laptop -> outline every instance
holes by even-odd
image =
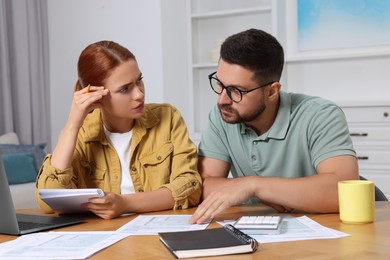
[[[84,222],[83,220],[78,218],[62,217],[41,216],[37,215],[21,214],[17,214],[15,211],[10,189],[2,158],[0,152],[0,208],[1,206],[0,215],[0,233],[4,234],[15,235],[20,235],[63,227]]]

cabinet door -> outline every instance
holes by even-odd
[[[389,171],[388,175],[390,180],[390,147],[378,147],[374,148],[361,146],[360,147],[356,147],[356,151],[358,158],[359,165],[359,169],[370,170],[370,169],[389,170]]]
[[[358,146],[373,146],[377,145],[381,146],[385,146],[385,145],[390,147],[390,125],[377,125],[351,124],[349,128],[351,137],[354,144]]]
[[[359,174],[368,179],[373,180],[378,187],[385,193],[387,197],[390,197],[390,119],[389,115],[390,111],[390,107],[386,105],[382,106],[377,104],[372,104],[374,105],[342,107],[347,119],[352,140],[358,157],[359,169]]]
[[[371,123],[376,123],[374,124],[383,123],[390,124],[390,107],[386,106],[367,106],[365,107],[344,107],[342,108],[346,116],[348,122],[352,124],[359,123],[357,124],[366,123],[364,124]]]

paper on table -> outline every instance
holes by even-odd
[[[3,259],[56,259],[85,259],[97,252],[119,241],[128,235],[114,232],[41,232],[22,236],[12,241],[6,242],[6,246],[0,246],[0,258]]]
[[[158,233],[167,232],[183,231],[198,230],[206,229],[209,223],[203,224],[189,224],[189,220],[191,217],[191,215],[140,215],[117,230],[117,232],[123,233],[127,233],[129,235],[157,235]]]
[[[345,237],[350,235],[336,230],[325,227],[314,221],[306,216],[296,217],[288,216],[284,216],[282,222],[281,233],[276,235],[255,235],[251,234],[251,237],[255,238],[258,242],[262,243],[281,242],[302,240],[321,239],[328,239]],[[226,221],[218,224],[224,225],[233,223],[236,221]]]

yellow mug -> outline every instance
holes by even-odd
[[[374,221],[375,215],[375,186],[373,181],[365,180],[347,180],[338,182],[339,211],[340,216],[340,220],[345,223],[354,224],[361,224],[370,223]]]

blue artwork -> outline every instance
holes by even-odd
[[[297,0],[298,8],[298,47],[300,51],[331,49],[353,48],[357,48],[377,46],[390,46],[390,1],[386,0]]]

